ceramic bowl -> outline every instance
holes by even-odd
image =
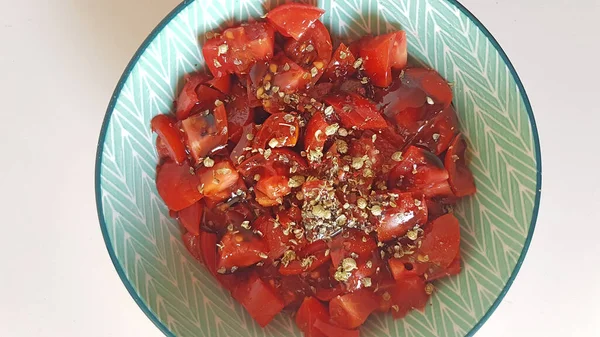
[[[423,313],[416,311],[404,319],[394,321],[390,315],[373,314],[361,331],[362,337],[415,336],[462,336],[474,334],[496,308],[513,281],[523,260],[532,236],[540,198],[541,174],[540,148],[533,114],[523,86],[505,53],[491,35],[474,16],[454,0],[320,0],[312,2],[327,11],[322,19],[333,35],[352,40],[368,33],[379,34],[400,29],[406,30],[411,58],[439,71],[453,85],[455,106],[459,115],[461,127],[470,145],[470,165],[475,177],[479,193],[460,202],[455,212],[461,222],[463,271],[460,275],[435,282],[437,290]],[[285,1],[261,0],[199,0],[184,2],[172,11],[145,40],[128,65],[114,92],[101,131],[96,164],[96,189],[99,220],[110,256],[120,277],[135,301],[160,330],[169,336],[291,337],[301,335],[289,315],[281,314],[263,330],[244,311],[188,253],[181,241],[179,224],[172,219],[155,188],[155,170],[157,159],[149,120],[156,114],[170,112],[184,74],[202,68],[204,62],[200,48],[205,32],[253,18],[260,18],[267,10]]]

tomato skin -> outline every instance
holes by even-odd
[[[452,90],[446,80],[436,71],[432,69],[422,68],[409,68],[404,71],[404,76],[402,82],[405,86],[419,88],[428,96],[432,98],[435,103],[440,104],[446,109],[451,103],[453,95]]]
[[[364,71],[371,80],[373,85],[381,87],[388,87],[392,82],[392,69],[401,69],[405,67],[407,62],[407,50],[406,35],[404,31],[400,31],[365,39],[361,42],[359,54],[363,61]]]
[[[330,261],[330,255],[326,253],[327,245],[323,240],[319,240],[310,244],[302,249],[298,255],[300,259],[295,260],[290,262],[287,266],[283,265],[279,268],[279,272],[283,275],[297,275],[315,270],[329,261]],[[303,267],[300,260],[307,257],[312,255],[314,258],[310,266]]]
[[[227,197],[222,197],[219,193],[227,190],[238,183],[239,175],[230,161],[226,160],[214,164],[212,167],[202,167],[197,170],[196,175],[198,176],[200,183],[202,192],[205,196],[223,200]]]
[[[185,161],[181,166],[172,161],[166,161],[157,167],[156,186],[159,194],[169,209],[175,211],[179,211],[190,206],[202,198],[203,196],[198,189],[200,182],[199,177],[195,174],[190,173],[191,167]]]
[[[370,129],[375,130],[387,128],[387,124],[385,120],[381,115],[374,104],[369,100],[354,93],[349,93],[344,95],[332,95],[325,98],[325,102],[333,107],[336,113],[339,117],[342,125],[346,128],[352,128],[354,127],[359,130],[365,130]]]
[[[248,230],[240,229],[238,233],[228,232],[221,238],[221,244],[223,248],[219,250],[219,259],[218,268],[224,268],[228,271],[233,267],[245,267],[250,266],[264,259],[260,255],[267,253],[267,246],[260,238]]]
[[[458,134],[451,143],[445,156],[444,163],[449,173],[449,178],[448,180],[453,192],[456,197],[462,197],[474,194],[476,192],[476,188],[473,175],[466,162],[465,155],[467,145],[462,135]]]
[[[317,330],[321,332],[327,337],[359,337],[359,330],[352,330],[344,329],[328,323],[325,320],[317,319],[314,324],[314,326]]]
[[[448,213],[432,221],[425,229],[421,246],[418,250],[419,254],[428,256],[428,264],[433,264],[443,269],[448,267],[459,253],[460,245],[460,225],[458,220],[453,214]]]
[[[281,35],[294,38],[295,40],[299,40],[315,21],[317,21],[325,11],[320,8],[305,4],[293,3],[288,3],[277,7],[267,13],[266,18],[277,30]]]
[[[161,139],[162,143],[167,150],[170,158],[174,160],[178,164],[182,164],[186,159],[185,147],[182,141],[182,137],[175,125],[175,121],[163,114],[159,114],[154,117],[151,122],[152,131],[156,132]]]
[[[361,289],[354,292],[340,296],[338,296],[330,301],[329,310],[332,322],[333,322],[340,327],[347,329],[355,329],[364,323],[370,314],[378,308],[379,304],[371,290]]]
[[[226,75],[221,77],[216,77],[206,82],[210,87],[218,90],[222,93],[225,94],[229,94],[231,90],[232,86],[232,79],[230,75]]]
[[[349,77],[356,73],[356,68],[354,68],[355,57],[347,46],[341,43],[333,54],[332,58],[325,71],[323,75],[322,80],[332,82],[341,79]]]
[[[427,220],[427,208],[424,196],[416,197],[411,193],[403,193],[391,190],[399,195],[395,202],[397,206],[395,207],[390,206],[383,209],[383,213],[377,222],[377,235],[379,241],[387,241],[399,238],[405,235],[408,231],[416,226],[420,226],[425,224]]]
[[[243,305],[252,318],[263,328],[284,308],[284,304],[283,300],[271,286],[260,279],[256,273],[252,273],[247,280],[237,285],[232,292],[233,298]]]
[[[224,105],[222,104],[215,108],[212,113],[204,114],[197,114],[189,117],[181,122],[185,134],[185,138],[189,151],[196,163],[199,163],[200,159],[227,145],[228,136],[227,127],[227,114]]]
[[[314,327],[314,325],[317,320],[329,321],[329,314],[326,306],[321,303],[320,301],[313,297],[305,297],[301,305],[296,314],[295,322],[299,329],[303,332],[305,337],[328,337]]]
[[[307,165],[305,159],[292,150],[285,148],[276,148],[278,149],[273,149],[271,155],[266,159],[264,155],[259,153],[252,156],[242,162],[238,167],[238,171],[243,177],[253,179],[254,174],[259,174],[261,177],[273,175],[289,175],[291,168],[295,167],[297,172],[301,172],[307,169]]]
[[[306,87],[311,81],[310,73],[308,72],[295,62],[282,53],[280,53],[273,58],[272,64],[278,65],[278,69],[276,73],[273,77],[273,86],[279,87],[279,90],[287,94],[291,94]],[[286,64],[289,66],[289,70],[285,70],[284,68]]]
[[[393,301],[399,310],[392,309],[392,314],[395,319],[403,318],[413,309],[423,311],[430,296],[425,291],[425,282],[420,276],[413,276],[411,277],[407,277],[396,281],[396,285],[389,291]]]
[[[431,281],[445,277],[449,276],[458,275],[462,270],[461,263],[462,259],[459,251],[459,253],[454,259],[447,267],[443,269],[439,268],[434,269],[429,271],[427,275],[427,281]]]
[[[318,150],[322,151],[323,150],[328,136],[326,134],[326,129],[329,125],[325,118],[324,114],[318,110],[311,118],[306,126],[304,142],[305,151]]]
[[[203,213],[204,207],[202,202],[196,202],[190,206],[179,211],[178,214],[178,219],[180,223],[187,231],[193,235],[199,235],[200,231],[200,223],[203,217]]]
[[[291,147],[295,146],[299,136],[300,127],[298,123],[298,119],[287,113],[277,113],[270,115],[260,128],[254,140],[253,147],[258,148],[274,147]]]
[[[255,22],[245,25],[226,29],[222,34],[206,41],[202,49],[203,54],[210,72],[217,78],[225,76],[230,73],[240,74],[247,74],[251,66],[256,62],[260,60],[268,60],[272,58],[274,47],[274,30],[268,23],[262,22]],[[228,47],[221,47],[224,45]]]

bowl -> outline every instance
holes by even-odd
[[[477,194],[460,202],[454,212],[461,222],[463,273],[437,282],[436,291],[424,312],[415,311],[404,319],[394,321],[390,315],[373,314],[361,330],[362,337],[406,336],[472,336],[497,307],[516,276],[532,237],[540,199],[541,171],[540,147],[533,113],[523,86],[509,60],[497,42],[479,21],[455,0],[319,0],[316,4],[327,11],[322,20],[333,34],[352,40],[368,33],[378,34],[402,28],[407,34],[412,59],[434,68],[453,84],[455,107],[459,115],[461,127],[470,146],[470,164],[478,189]],[[278,337],[301,336],[289,314],[280,314],[266,329],[261,329],[195,259],[189,255],[180,239],[181,231],[155,190],[155,166],[157,161],[150,121],[155,114],[170,112],[184,74],[203,67],[203,59],[199,44],[204,42],[205,32],[253,18],[260,18],[267,10],[285,1],[257,0],[199,0],[182,2],[152,32],[133,57],[121,78],[111,99],[101,131],[96,162],[96,197],[100,224],[109,254],[120,277],[135,301],[160,330],[169,336],[267,336]]]

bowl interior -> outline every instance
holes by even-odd
[[[532,234],[539,198],[540,168],[539,149],[533,116],[523,88],[507,58],[487,31],[459,4],[445,0],[321,0],[311,2],[327,10],[322,20],[334,35],[351,40],[368,33],[379,34],[401,28],[407,32],[410,54],[414,59],[437,70],[453,85],[455,105],[460,118],[461,127],[470,145],[470,164],[476,179],[478,194],[459,203],[455,213],[461,222],[463,271],[460,275],[436,282],[437,289],[424,313],[414,312],[405,319],[394,321],[390,315],[373,315],[361,330],[364,337],[403,336],[462,336],[474,333],[499,302],[516,274]],[[111,101],[100,139],[96,176],[98,209],[101,225],[108,249],[118,272],[135,300],[161,330],[170,336],[302,336],[287,313],[280,315],[266,329],[261,329],[244,311],[186,251],[180,239],[180,230],[157,194],[154,182],[156,158],[153,135],[149,127],[150,119],[156,114],[169,112],[184,74],[202,68],[204,62],[198,42],[203,43],[205,32],[263,15],[265,11],[285,1],[251,0],[200,0],[181,4],[159,25],[142,46],[126,70]]]

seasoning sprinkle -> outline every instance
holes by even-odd
[[[228,49],[228,45],[224,43],[224,44],[219,45],[218,50],[218,55],[221,55],[227,53]]]
[[[434,104],[434,102],[432,98],[428,96],[426,98],[427,104],[432,105]]]
[[[403,160],[402,154],[403,153],[399,151],[394,153],[393,152],[392,159],[393,160],[397,162],[399,162]]]
[[[206,157],[203,161],[203,165],[206,167],[213,167],[215,163],[214,160],[209,157]]]

